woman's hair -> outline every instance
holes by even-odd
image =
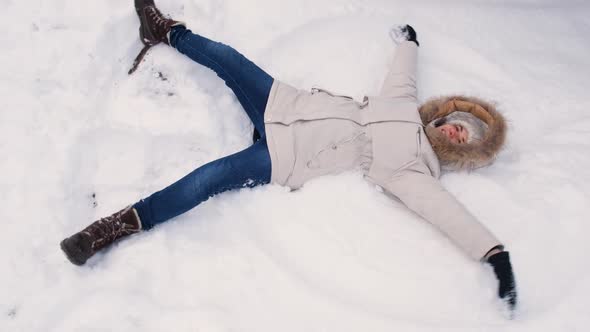
[[[443,170],[469,170],[490,165],[504,145],[507,129],[504,117],[498,112],[493,104],[474,97],[469,97],[457,95],[438,97],[429,100],[419,107],[419,112],[428,138],[434,150],[438,157]],[[453,143],[435,127],[436,120],[446,117],[454,112],[466,112],[478,118],[488,126],[486,132],[481,140],[475,140],[469,143],[461,144]]]

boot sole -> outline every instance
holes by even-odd
[[[136,11],[139,17],[140,13],[141,9],[142,9],[148,6],[155,6],[155,4],[153,0],[135,0],[134,3]]]
[[[87,260],[82,261],[78,260],[74,257],[72,256],[70,252],[70,248],[67,247],[66,242],[69,239],[65,239],[60,242],[60,247],[69,261],[75,265],[80,266],[84,265],[86,261]]]
[[[143,27],[144,26],[140,25],[139,30],[140,39],[143,44],[149,46],[154,46],[162,42],[155,42],[145,37]]]
[[[145,45],[148,45],[153,46],[158,44],[162,42],[161,40],[157,40],[154,36],[151,36],[149,30],[145,29],[144,30],[145,25],[143,21],[140,13],[138,12],[140,23],[139,31],[140,37],[141,42]],[[147,38],[146,36],[146,32],[148,36]]]
[[[152,46],[157,44],[161,42],[159,41],[153,41],[156,39],[149,39],[145,37],[145,33],[144,29],[143,29],[145,25],[142,18],[142,10],[149,6],[154,6],[155,8],[155,2],[152,0],[135,0],[135,9],[137,14],[140,21],[140,38],[143,44]]]

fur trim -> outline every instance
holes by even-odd
[[[494,105],[478,98],[455,95],[430,99],[418,109],[423,123],[426,127],[425,132],[434,150],[438,157],[443,170],[470,170],[491,164],[503,146],[505,141],[507,129],[505,119],[496,109]],[[455,111],[469,112],[485,122],[489,127],[484,138],[480,141],[466,144],[453,144],[438,130],[433,126],[428,126],[432,121],[446,116]]]

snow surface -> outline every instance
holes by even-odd
[[[69,263],[59,249],[59,241],[97,219],[162,188],[204,163],[249,146],[252,127],[233,95],[213,73],[164,45],[154,48],[133,77],[126,74],[141,45],[137,36],[138,23],[131,1],[1,0],[0,145],[0,222],[0,331],[536,331],[587,331],[590,324],[589,207],[590,159],[590,102],[587,92],[590,74],[590,4],[586,1],[556,1],[202,0],[158,1],[163,11],[185,21],[198,33],[234,46],[277,78],[306,89],[316,85],[357,97],[377,92],[394,49],[387,32],[391,25],[408,22],[416,28],[421,44],[419,59],[419,99],[450,93],[463,93],[495,100],[510,121],[509,145],[491,168],[443,176],[445,186],[506,243],[512,254],[520,295],[520,309],[514,321],[505,319],[495,298],[496,283],[489,267],[470,260],[432,227],[374,189],[356,172],[316,179],[295,193],[278,186],[266,186],[222,195],[156,229],[120,242],[79,268]]]

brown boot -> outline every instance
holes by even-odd
[[[139,17],[140,23],[140,38],[144,44],[152,46],[162,42],[169,44],[169,34],[172,27],[179,25],[185,25],[184,23],[167,18],[161,13],[155,5],[153,0],[135,0],[136,11]]]
[[[163,42],[169,45],[170,44],[169,35],[170,31],[173,26],[181,25],[185,26],[184,22],[180,22],[164,17],[162,14],[157,8],[153,0],[135,0],[135,8],[140,21],[139,33],[140,39],[144,45],[143,49],[140,52],[135,59],[131,68],[128,72],[129,76],[136,71],[139,65],[151,47],[160,43]]]
[[[81,231],[63,240],[60,244],[61,248],[72,263],[78,265],[82,265],[92,256],[97,252],[112,243],[118,239],[141,231],[141,222],[136,210],[129,206],[109,216],[101,219],[93,223]]]

